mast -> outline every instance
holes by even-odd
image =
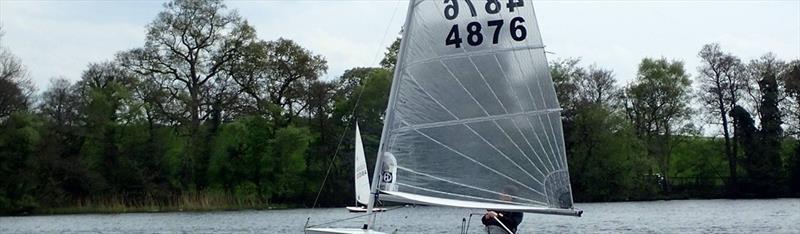
[[[401,42],[396,61],[388,103],[384,120],[388,121],[392,120],[394,104],[394,100],[396,96],[399,85],[398,81],[401,62],[405,55],[404,51],[407,46],[408,40],[407,36],[409,31],[410,24],[416,0],[409,0],[406,18],[402,30]],[[364,224],[363,229],[367,229],[373,225],[375,220],[375,214],[371,214],[373,213],[374,204],[378,197],[378,185],[380,182],[382,171],[382,158],[384,149],[384,145],[387,141],[388,130],[391,123],[387,122],[384,122],[381,137],[381,142],[379,146],[378,153],[375,164],[370,192],[369,201],[367,205],[367,211],[368,221]]]

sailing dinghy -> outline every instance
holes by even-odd
[[[365,212],[367,211],[366,207],[369,201],[370,186],[364,150],[359,127],[357,123],[355,125],[355,147],[354,166],[354,179],[356,203],[357,206],[349,206],[345,208],[351,212]],[[373,208],[373,212],[380,212],[385,211],[385,208],[376,208]]]
[[[374,171],[367,212],[374,206],[376,199],[408,203],[574,216],[580,216],[583,212],[574,208],[567,164],[559,105],[547,65],[543,44],[531,0],[410,0]],[[330,229],[306,228],[308,233],[373,233],[374,215],[370,215],[362,229]]]

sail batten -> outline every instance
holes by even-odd
[[[488,1],[483,4],[460,4],[454,0],[443,1],[413,0],[410,4],[411,13],[404,28],[400,54],[397,61],[378,157],[380,166],[376,165],[376,176],[381,192],[395,198],[426,204],[575,215],[564,148],[560,109],[547,66],[544,49],[533,8],[529,1],[517,0],[506,2]]]

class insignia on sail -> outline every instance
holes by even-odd
[[[397,179],[395,175],[397,174],[397,163],[395,158],[391,152],[386,152],[383,157],[382,167],[381,169],[382,173],[380,187],[380,191],[397,191],[397,185],[396,183]]]

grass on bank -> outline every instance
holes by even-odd
[[[143,199],[131,200],[126,199],[122,196],[115,196],[98,198],[84,199],[79,200],[75,203],[52,207],[40,207],[32,210],[32,214],[67,214],[90,213],[122,213],[145,212],[164,212],[187,211],[213,211],[232,210],[255,209],[279,209],[296,208],[289,205],[271,203],[258,199],[237,198],[231,194],[208,193],[190,193],[186,194],[178,195],[167,199],[156,199],[151,196],[147,196]]]

